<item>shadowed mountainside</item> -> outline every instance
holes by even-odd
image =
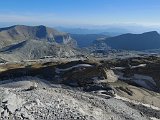
[[[160,48],[160,35],[155,31],[150,31],[152,32],[148,32],[141,34],[130,34],[130,33],[117,36],[108,38],[105,39],[104,42],[105,43],[113,49],[117,49],[130,50],[143,50],[152,49],[156,49]]]

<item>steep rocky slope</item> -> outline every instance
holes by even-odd
[[[71,47],[66,45],[62,45],[60,44],[54,43],[43,41],[32,40],[30,39],[31,40],[26,40],[16,44],[5,47],[2,49],[1,50],[0,57],[8,61],[18,61],[25,60],[38,59],[42,58],[46,56],[55,57],[55,58],[60,57],[75,57],[77,55],[81,54],[79,51],[74,48]]]
[[[71,38],[69,34],[57,31],[57,30],[43,26],[30,26],[20,25],[17,25],[13,26],[5,28],[1,28],[0,31],[0,48],[10,45],[14,43],[20,42],[29,39],[33,39],[43,41],[54,42],[62,44],[66,44],[71,46],[75,46],[76,45],[76,41]]]

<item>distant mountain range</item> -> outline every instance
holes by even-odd
[[[15,61],[33,59],[37,59],[42,58],[46,56],[59,57],[73,57],[88,53],[91,54],[87,51],[90,50],[94,52],[103,52],[103,54],[111,50],[131,50],[142,51],[146,50],[159,49],[160,47],[160,35],[158,32],[154,31],[144,33],[140,34],[133,34],[129,33],[116,36],[110,36],[103,34],[71,34],[63,32],[60,32],[54,29],[47,27],[40,25],[42,26],[30,26],[20,25],[17,25],[13,26],[4,28],[0,28],[0,59],[8,61]],[[87,49],[82,49],[84,47]],[[76,47],[78,46],[79,48]]]
[[[60,27],[56,27],[57,30],[58,28],[58,30],[66,32],[72,34],[101,34],[110,36],[114,36],[119,35],[130,32],[131,31],[126,30],[128,29],[118,28],[114,28],[116,27],[112,28],[114,27],[110,28],[106,28],[98,29],[99,28],[95,29],[97,28],[92,29],[82,28],[70,28]]]
[[[152,32],[147,32],[140,34],[131,34],[131,33],[119,35],[120,36],[110,37],[105,39],[102,41],[113,49],[117,49],[130,50],[136,50],[138,51],[152,49],[156,49],[160,48],[160,35],[159,33],[155,31],[150,31]]]
[[[146,26],[135,24],[109,24],[111,25],[107,24],[109,25],[93,25],[95,26],[90,25],[86,25],[80,26],[81,25],[73,26],[64,26],[54,27],[58,30],[73,34],[102,34],[106,33],[104,34],[111,36],[115,36],[127,33],[131,33],[138,34],[150,31],[158,31],[158,32],[160,31],[159,26]]]

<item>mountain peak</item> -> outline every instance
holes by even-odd
[[[148,31],[150,32],[141,33],[144,34],[156,34],[154,35],[158,34],[158,35],[160,34],[156,31]]]
[[[3,28],[0,28],[0,39],[1,43],[0,44],[0,48],[7,46],[11,44],[23,41],[29,39],[33,39],[43,41],[51,42],[55,42],[59,44],[66,44],[72,46],[76,45],[76,42],[66,33],[60,32],[52,28],[47,27],[43,25],[35,26],[18,25],[16,25],[12,26]]]

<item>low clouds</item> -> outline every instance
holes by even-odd
[[[25,13],[27,14],[12,13],[8,13],[4,14],[3,13],[1,14],[0,12],[0,22],[6,22],[10,23],[8,22],[19,23],[49,23],[56,22],[56,20],[54,18],[55,16],[51,14],[44,14],[46,15],[42,14],[44,15],[37,14],[36,13],[34,14]]]
[[[2,26],[3,24],[1,23],[7,24],[5,25],[22,24],[39,25],[57,26],[82,26],[80,25],[88,26],[92,25],[92,26],[96,25],[101,26],[110,25],[121,26],[119,25],[126,26],[135,26],[140,25],[149,27],[151,26],[155,28],[156,28],[158,24],[158,28],[160,24],[160,23],[156,22],[158,23],[154,22],[155,23],[148,22],[138,21],[140,22],[135,21],[127,22],[130,20],[123,22],[125,21],[117,21],[120,23],[117,23],[114,21],[110,19],[101,18],[94,19],[94,16],[91,15],[87,17],[83,18],[84,16],[71,16],[67,14],[62,14],[48,13],[44,13],[38,12],[38,13],[16,12],[0,12],[0,22]],[[111,21],[113,22],[110,22]]]

